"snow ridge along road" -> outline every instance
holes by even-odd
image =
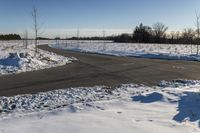
[[[97,133],[156,133],[176,133],[200,133],[200,115],[199,111],[200,99],[199,95],[200,81],[188,80],[175,80],[172,82],[168,82],[164,81],[160,82],[159,86],[148,87],[148,86],[132,84],[123,85],[111,91],[109,91],[102,87],[78,88],[51,91],[43,93],[39,93],[31,95],[21,95],[10,97],[0,97],[0,109],[2,112],[0,116],[0,133],[40,133],[38,132],[47,133],[63,133],[67,132],[72,133],[93,133],[94,130]]]
[[[43,45],[38,48],[45,50],[61,55],[68,57],[74,57],[78,59],[77,61],[73,61],[73,63],[62,66],[37,71],[22,73],[14,75],[2,76],[0,78],[0,96],[11,96],[19,94],[27,94],[53,90],[58,89],[74,87],[90,87],[98,85],[103,86],[101,85],[109,86],[113,88],[121,84],[127,84],[132,83],[150,85],[156,85],[162,80],[170,81],[174,79],[183,79],[200,80],[200,63],[198,62],[181,61],[171,60],[172,61],[167,60],[149,59],[129,57],[119,57],[113,56],[84,53],[75,52],[51,48],[47,45]]]
[[[39,50],[37,54],[35,56],[35,53],[34,44],[29,41],[30,44],[26,47],[24,46],[22,41],[18,40],[16,41],[4,41],[0,42],[1,46],[0,47],[0,76],[4,75],[15,74],[23,72],[38,70],[55,67],[64,65],[68,63],[71,63],[72,60],[76,60],[74,58],[62,57],[64,56],[57,55],[54,53],[42,50]]]

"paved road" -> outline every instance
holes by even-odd
[[[137,58],[131,57],[120,57],[100,55],[93,54],[81,53],[55,49],[51,48],[46,45],[40,46],[40,48],[46,50],[51,51],[64,56],[70,57],[72,56],[77,58],[79,60],[64,66],[42,70],[6,76],[0,76],[0,96],[10,96],[19,94],[34,93],[56,89],[72,87],[86,87],[98,85],[104,85],[109,86],[113,88],[123,83],[140,83],[148,85],[156,85],[159,81],[164,80],[171,81],[171,80],[180,78],[185,79],[200,79],[200,62],[175,61]]]

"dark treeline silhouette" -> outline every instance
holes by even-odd
[[[20,35],[16,34],[4,34],[6,35],[0,34],[0,40],[21,40],[21,39]]]
[[[200,40],[197,34],[196,30],[194,30],[191,28],[184,29],[182,32],[176,31],[178,32],[167,32],[168,28],[167,26],[166,26],[162,23],[159,22],[154,24],[153,25],[152,27],[144,25],[142,23],[138,26],[136,26],[132,34],[125,33],[120,35],[107,36],[103,37],[74,37],[62,39],[59,37],[54,38],[54,39],[59,40],[108,40],[121,43],[153,43],[172,44],[197,44],[199,45]]]
[[[109,36],[105,37],[77,37],[65,38],[68,40],[114,40],[115,36]]]
[[[54,40],[49,38],[43,37],[37,37],[38,40]]]
[[[131,43],[129,42],[136,43],[161,43],[168,44],[166,43],[173,44],[198,44],[199,40],[197,36],[195,31],[191,28],[185,29],[181,32],[174,32],[168,33],[166,32],[168,28],[168,27],[161,23],[155,23],[151,28],[150,26],[146,26],[141,23],[139,26],[136,26],[133,32],[133,34],[123,34],[113,37],[114,42],[124,42]]]

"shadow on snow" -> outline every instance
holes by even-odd
[[[177,114],[173,117],[173,121],[174,120],[178,122],[182,122],[187,121],[194,122],[199,121],[199,128],[200,126],[200,93],[190,92],[185,92],[181,97],[180,95],[180,100],[178,102],[178,106],[177,108],[178,114]],[[155,92],[150,94],[149,94],[145,96],[140,95],[138,96],[133,96],[132,99],[134,101],[138,101],[142,103],[150,103],[159,101],[163,101],[163,95],[159,93]],[[174,103],[175,101],[171,99],[167,98],[170,103]]]
[[[5,66],[11,66],[16,67],[20,67],[19,61],[21,60],[18,58],[12,58],[8,57],[8,58],[1,59],[0,61],[0,65]]]
[[[133,101],[140,101],[142,103],[150,103],[162,100],[163,99],[163,95],[159,93],[155,92],[153,93],[146,95],[148,96],[143,96],[141,95],[132,97]]]
[[[187,92],[182,95],[178,103],[178,109],[179,113],[178,114],[174,116],[173,120],[180,122],[182,122],[186,120],[193,122],[200,120],[200,93],[191,92]],[[199,128],[200,126],[200,121],[199,123]]]

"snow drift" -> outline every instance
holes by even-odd
[[[107,88],[99,86],[87,88],[76,88],[57,90],[44,93],[40,93],[32,95],[22,95],[11,97],[0,97],[1,104],[0,127],[0,133],[6,133],[10,132],[14,133],[37,132],[46,132],[51,133],[55,132],[60,133],[66,132],[75,133],[95,132],[100,133],[104,132],[115,133],[127,132],[128,133],[158,133],[161,131],[165,133],[193,133],[200,132],[199,126],[200,116],[199,110],[200,106],[200,96],[199,98],[200,81],[184,80],[176,80],[173,82],[162,81],[158,86],[150,87],[142,85],[131,84],[123,85],[113,90],[107,90]]]
[[[22,41],[9,41],[7,42],[1,42],[0,51],[0,75],[10,74],[23,72],[36,70],[54,67],[64,65],[68,63],[71,63],[72,60],[75,60],[75,58],[71,58],[65,57],[58,55],[54,54],[54,53],[42,50],[39,50],[39,51],[36,55],[34,49],[34,45],[29,41],[30,44],[29,44],[28,48],[25,48],[23,45]]]

